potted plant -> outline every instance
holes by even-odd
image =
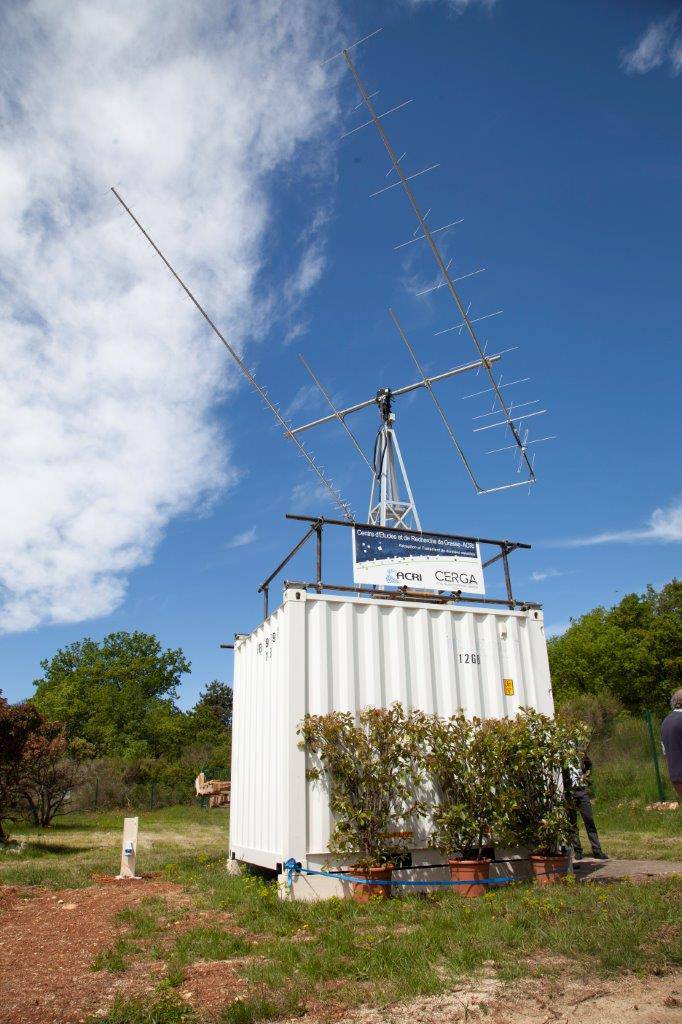
[[[531,867],[538,883],[547,884],[563,880],[568,866],[568,858],[563,849],[571,834],[563,793],[562,772],[579,759],[579,751],[585,739],[585,728],[580,724],[569,725],[549,718],[531,709],[524,709],[510,725],[509,746],[505,781],[506,801],[510,809],[507,827],[510,842],[520,843],[531,848]]]
[[[391,885],[371,884],[390,881],[395,860],[407,852],[410,833],[400,829],[417,807],[415,795],[419,771],[412,731],[408,729],[405,711],[398,702],[388,708],[365,708],[356,716],[351,713],[331,712],[325,715],[307,715],[298,730],[309,756],[308,779],[325,781],[328,788],[330,809],[334,817],[334,827],[329,844],[330,853],[353,858],[352,872],[368,881],[353,884],[354,898],[365,903],[371,896],[390,897]]]
[[[491,859],[485,852],[494,842],[501,825],[504,809],[500,788],[504,757],[504,724],[496,721],[467,720],[461,713],[446,720],[433,716],[423,720],[423,755],[427,777],[431,783],[437,803],[433,815],[433,829],[428,842],[447,856],[452,880],[462,883],[454,887],[455,892],[468,897],[482,895],[488,887],[485,880],[489,878]]]

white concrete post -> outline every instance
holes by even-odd
[[[130,817],[124,819],[122,848],[120,872],[117,878],[120,879],[141,877],[135,874],[139,817]]]

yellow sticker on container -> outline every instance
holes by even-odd
[[[510,696],[514,695],[514,683],[513,679],[503,679],[504,693],[506,696]]]

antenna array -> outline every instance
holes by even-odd
[[[501,311],[489,314],[485,317],[471,318],[459,293],[434,236],[455,225],[457,221],[452,221],[442,227],[431,230],[409,183],[412,179],[436,168],[439,164],[433,164],[412,174],[406,174],[382,123],[382,116],[377,114],[372,98],[368,93],[350,54],[350,46],[340,51],[352,75],[359,94],[370,115],[370,121],[366,125],[373,124],[388,155],[392,168],[398,179],[393,185],[401,185],[422,232],[408,242],[423,240],[427,242],[439,272],[438,287],[446,287],[461,317],[461,323],[436,333],[441,334],[465,328],[482,361],[502,419],[496,426],[502,425],[508,429],[519,455],[520,463],[525,466],[529,477],[520,483],[535,483],[536,476],[527,452],[528,441],[522,438],[517,424],[520,419],[526,419],[534,415],[541,415],[540,411],[520,417],[512,417],[512,406],[507,404],[491,367],[485,360],[485,351],[473,325],[479,320],[498,315]],[[479,493],[486,492],[476,484],[472,473],[469,473]],[[507,487],[519,486],[519,483],[509,483]],[[488,429],[480,426],[477,430]]]
[[[334,414],[293,429],[294,434],[336,419],[340,422],[363,461],[369,465],[369,460],[345,422],[346,417],[377,403],[382,422],[375,447],[375,462],[369,520],[396,525],[408,525],[407,519],[410,514],[419,529],[419,521],[407,473],[403,464],[393,427],[392,398],[421,386],[428,391],[437,413],[477,493],[488,494],[536,482],[535,457],[528,458],[528,445],[554,439],[555,434],[530,439],[526,421],[545,414],[547,409],[527,409],[539,405],[539,398],[523,402],[508,401],[503,392],[514,385],[527,382],[527,377],[511,381],[496,376],[495,363],[507,349],[494,355],[486,355],[487,343],[481,344],[474,325],[503,313],[502,308],[476,316],[470,315],[471,303],[465,305],[456,285],[483,272],[484,266],[456,276],[451,273],[453,259],[445,262],[435,237],[462,223],[462,217],[432,228],[428,223],[431,207],[423,214],[410,182],[436,169],[440,164],[430,164],[409,174],[405,168],[406,151],[398,157],[384,126],[384,120],[412,103],[412,99],[403,100],[378,114],[373,101],[380,91],[369,92],[350,55],[350,51],[383,31],[378,30],[346,47],[327,60],[342,56],[351,74],[360,98],[354,110],[365,104],[371,119],[344,132],[341,139],[353,136],[362,129],[374,125],[391,163],[384,178],[396,177],[370,194],[370,200],[400,186],[417,220],[417,226],[411,238],[394,246],[394,252],[425,241],[436,264],[437,275],[434,283],[417,294],[424,295],[444,288],[452,299],[459,316],[459,322],[435,332],[435,337],[465,331],[474,346],[479,358],[472,364],[428,378],[413,346],[393,309],[388,312],[422,379],[414,385],[394,390],[382,388],[375,397],[340,411],[334,407],[328,394],[305,363],[306,368],[332,408]],[[500,427],[509,432],[511,443],[487,451],[486,456],[509,451],[516,453],[516,472],[525,478],[493,487],[483,487],[433,389],[434,383],[474,368],[477,376],[483,370],[489,385],[464,397],[491,395],[493,399],[491,411],[474,416],[474,434]],[[386,463],[389,467],[388,494],[375,508],[375,486],[386,474]],[[395,457],[399,465],[408,500],[401,502],[391,489],[397,491],[397,475],[392,468]],[[376,459],[377,451],[385,453],[379,466]],[[480,423],[491,416],[496,422]]]
[[[422,530],[395,429],[394,399],[421,388],[426,389],[477,494],[484,494],[535,483],[534,457],[528,458],[528,446],[554,439],[554,435],[531,439],[525,422],[548,411],[541,409],[517,413],[539,403],[538,399],[521,403],[507,402],[502,390],[530,379],[525,377],[503,383],[502,375],[495,377],[495,365],[510,348],[487,355],[487,342],[482,345],[473,324],[501,315],[502,310],[470,317],[471,304],[465,305],[455,285],[484,272],[483,267],[455,277],[451,275],[452,258],[446,263],[435,238],[462,223],[461,217],[432,229],[427,222],[431,208],[423,214],[410,183],[441,166],[437,162],[407,174],[404,168],[405,152],[397,156],[382,121],[413,102],[407,99],[378,114],[373,102],[379,91],[368,93],[349,52],[382,31],[378,29],[324,61],[343,56],[361,98],[355,109],[365,106],[370,119],[342,134],[342,140],[373,124],[391,162],[385,179],[396,178],[369,194],[372,199],[399,187],[403,190],[418,224],[411,237],[394,246],[394,252],[426,240],[437,268],[436,281],[417,295],[446,289],[458,313],[459,322],[435,332],[436,336],[465,331],[476,349],[476,360],[429,377],[394,310],[388,311],[421,379],[396,389],[381,387],[373,397],[339,410],[306,359],[299,357],[332,413],[294,428],[243,360],[219,329],[114,187],[113,194],[228,351],[237,366],[327,492],[348,522],[356,522],[352,508],[301,440],[299,434],[329,422],[338,421],[372,476],[368,519],[369,523]],[[524,473],[524,479],[493,487],[483,487],[434,390],[434,385],[466,372],[483,370],[490,385],[463,398],[492,396],[491,411],[473,416],[474,422],[497,416],[497,421],[473,426],[474,434],[500,427],[509,432],[511,444],[488,450],[487,454],[509,451],[516,452],[516,474]],[[350,416],[375,404],[379,411],[380,424],[371,460],[345,420]]]

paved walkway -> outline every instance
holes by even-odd
[[[650,877],[662,877],[674,875],[682,875],[682,861],[610,859],[606,861],[594,860],[586,858],[574,865],[575,877],[581,881],[591,880],[598,881],[606,881],[628,877],[638,879]]]

